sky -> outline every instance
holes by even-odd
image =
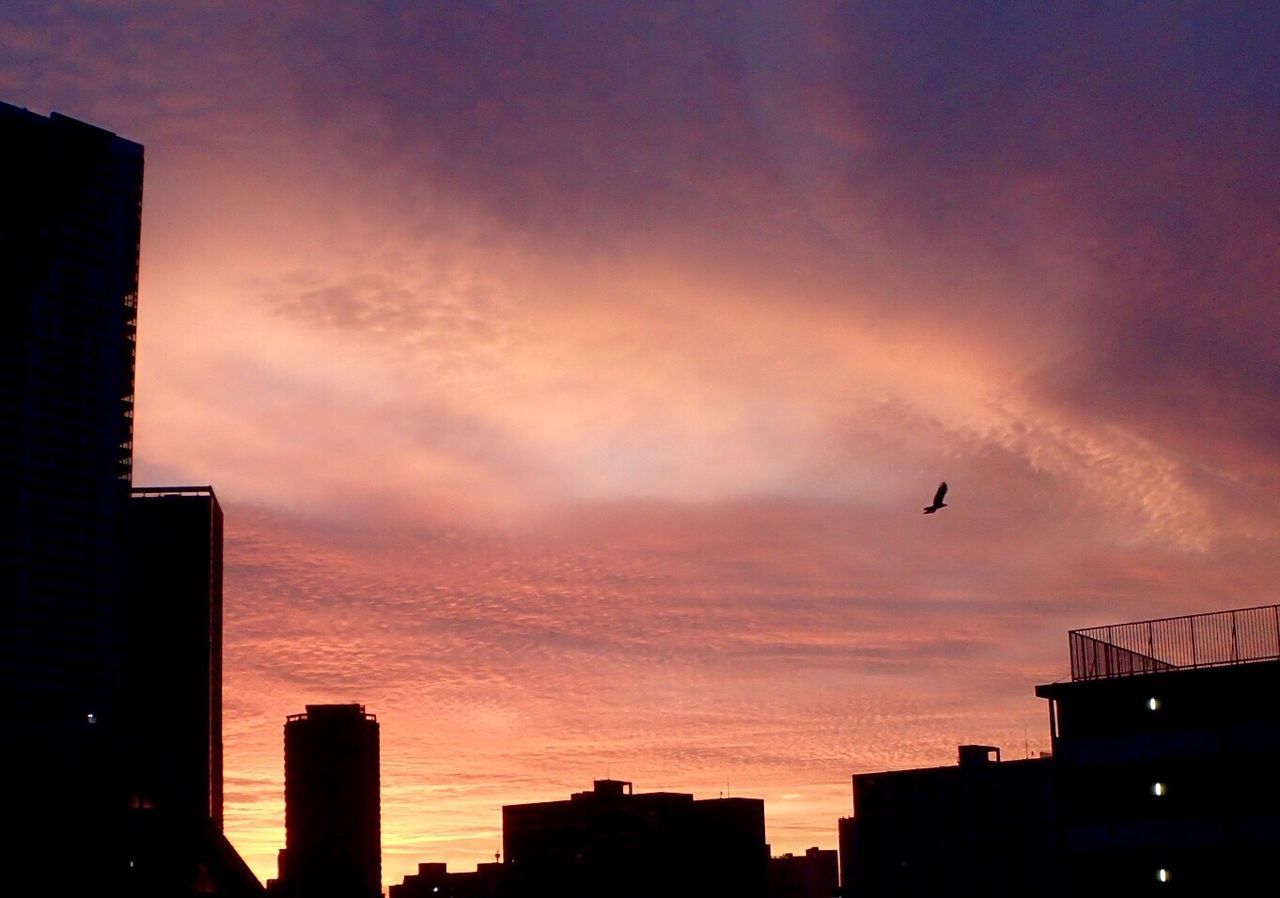
[[[836,818],[852,813],[852,773],[953,763],[958,743],[1000,744],[1007,759],[1048,749],[1047,709],[1032,687],[1068,677],[1069,628],[1277,602],[1280,556],[1280,15],[1272,3],[449,3],[9,2],[0,7],[0,100],[93,123],[146,145],[134,483],[213,483],[226,515],[224,689],[226,833],[260,878],[272,876],[283,835],[283,720],[309,703],[360,702],[381,722],[383,885],[435,860],[465,871],[501,849],[501,805],[562,799],[609,775],[637,789],[763,797],[773,853],[836,846]],[[949,508],[920,514],[943,479]]]

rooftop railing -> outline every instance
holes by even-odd
[[[188,486],[156,487],[132,487],[131,492],[132,496],[145,497],[182,496],[213,496],[213,489],[211,485],[190,485]]]
[[[1081,629],[1069,632],[1072,681],[1117,677],[1171,670],[1232,665],[1280,658],[1280,604]]]
[[[376,722],[376,715],[365,711],[364,704],[349,704],[307,705],[305,712],[286,715],[286,723],[305,720],[328,719],[359,719]]]

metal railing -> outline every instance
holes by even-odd
[[[1165,670],[1231,665],[1245,662],[1280,659],[1280,604],[1081,629],[1069,632],[1072,681],[1126,676]]]
[[[130,492],[133,496],[150,498],[166,496],[213,496],[213,489],[211,485],[190,485],[188,486],[178,486],[166,487],[162,486],[152,487],[133,487]]]

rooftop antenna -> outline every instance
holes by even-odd
[[[1030,759],[1029,750],[1029,743],[1027,729],[1028,728],[1024,727],[1024,756],[1026,759]]]

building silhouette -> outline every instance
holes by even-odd
[[[205,529],[182,526],[161,539],[159,492],[131,493],[133,396],[143,156],[141,145],[57,113],[46,117],[0,102],[0,266],[8,319],[0,337],[0,408],[9,429],[0,445],[0,678],[7,721],[0,729],[0,753],[15,772],[7,798],[22,818],[11,840],[7,885],[16,892],[156,896],[261,894],[261,886],[221,833],[221,518],[210,490],[203,500]]]
[[[286,848],[280,852],[278,878],[268,884],[271,894],[304,898],[378,898],[381,894],[379,731],[377,720],[359,704],[307,705],[305,713],[288,716],[284,731]]]
[[[826,850],[811,846],[802,856],[789,853],[770,858],[768,868],[769,898],[836,898],[840,895],[838,854],[836,850]]]
[[[1035,693],[1049,701],[1053,755],[1059,786],[1058,814],[1062,841],[1064,894],[1076,894],[1102,881],[1115,893],[1130,895],[1205,895],[1254,894],[1275,881],[1276,850],[1280,848],[1280,709],[1280,606],[1274,605],[1071,631],[1071,681],[1038,686]]]
[[[445,863],[419,863],[417,873],[405,876],[400,885],[391,885],[388,890],[388,898],[510,898],[515,894],[507,884],[506,870],[503,864],[496,862],[478,864],[475,871],[449,872]]]
[[[573,794],[569,800],[503,806],[503,848],[511,894],[531,898],[584,898],[605,895],[621,898],[661,895],[673,898],[712,895],[763,897],[767,892],[768,847],[765,841],[763,800],[730,797],[696,801],[688,794],[659,792],[634,794],[631,782],[596,780],[592,791]]]
[[[842,894],[847,895],[852,894],[851,880],[853,875],[852,871],[853,849],[856,831],[856,821],[854,817],[840,817],[837,822],[839,861],[839,872]]]
[[[1105,626],[1069,632],[1071,681],[1036,686],[1036,695],[1048,699],[1052,752],[1037,759],[1001,762],[998,750],[988,746],[961,746],[959,766],[854,775],[854,816],[839,821],[844,894],[857,898],[948,894],[965,896],[1044,895],[1207,896],[1263,893],[1274,879],[1274,854],[1280,843],[1280,707],[1274,698],[1280,688],[1280,604]]]
[[[0,674],[7,717],[3,748],[40,760],[68,751],[71,758],[98,757],[103,728],[113,723],[120,654],[119,603],[127,567],[124,556],[125,521],[131,476],[133,393],[143,148],[138,144],[56,113],[47,118],[0,102],[0,168],[4,199],[0,207],[0,275],[4,280],[6,324],[0,331],[0,403],[7,432],[0,444],[0,583]]]
[[[990,896],[998,898],[1044,893],[1047,883],[1055,882],[1056,844],[1052,766],[1048,758],[1002,761],[999,748],[980,745],[961,745],[958,765],[853,775],[854,818],[842,828],[844,885],[847,896]]]
[[[125,602],[126,650],[122,707],[131,804],[165,808],[196,819],[208,818],[221,830],[223,816],[222,673],[222,513],[213,489],[207,486],[133,489],[128,511],[130,553],[133,560]]]

